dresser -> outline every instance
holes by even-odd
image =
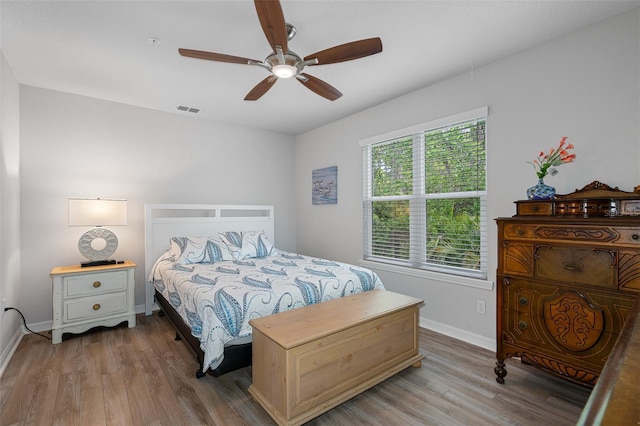
[[[134,305],[135,289],[134,271],[137,265],[129,260],[119,264],[83,268],[79,265],[54,267],[51,272],[53,291],[53,310],[52,343],[56,344],[61,342],[63,333],[81,333],[98,326],[114,326],[127,320],[129,328],[135,327],[136,321]]]
[[[557,204],[544,202],[518,202],[518,216],[498,219],[497,320],[497,360],[495,371],[498,383],[504,383],[507,372],[505,360],[512,357],[577,383],[594,386],[640,292],[640,216],[623,216],[618,214],[616,200],[601,199],[588,205],[600,205],[605,207],[586,208],[587,200],[580,200],[579,191],[572,200],[562,199]],[[569,204],[577,205],[572,213],[561,208]]]

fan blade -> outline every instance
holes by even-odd
[[[242,64],[249,64],[250,61],[257,62],[261,62],[246,58],[229,55],[210,52],[180,48],[179,51],[180,55],[193,58],[224,62]]]
[[[244,99],[246,101],[253,101],[257,100],[265,94],[273,85],[277,81],[277,77],[270,75],[259,83],[248,93]]]
[[[323,50],[305,57],[304,61],[316,59],[318,60],[318,64],[309,64],[312,65],[316,65],[329,64],[347,61],[357,59],[379,53],[382,51],[382,44],[380,38],[370,38],[344,44]]]
[[[277,0],[255,0],[255,5],[259,20],[266,37],[274,52],[276,51],[276,46],[280,46],[285,54],[289,51],[287,47],[288,36],[284,17],[280,2]]]
[[[296,76],[299,81],[309,89],[319,95],[329,100],[333,101],[341,97],[342,93],[332,86],[322,80],[305,73],[301,73]]]

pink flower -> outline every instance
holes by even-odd
[[[544,151],[540,151],[537,159],[528,163],[532,164],[536,173],[539,178],[543,178],[547,173],[549,168],[561,165],[567,163],[573,162],[576,157],[575,153],[569,153],[569,150],[574,149],[574,145],[570,143],[565,146],[567,137],[563,135],[557,148],[551,148],[546,155]]]

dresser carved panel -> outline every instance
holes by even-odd
[[[495,371],[498,383],[504,383],[507,374],[505,360],[512,357],[572,381],[589,386],[594,385],[640,292],[640,216],[587,217],[522,216],[498,218],[497,323],[497,360]]]

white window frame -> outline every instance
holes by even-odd
[[[479,108],[420,124],[361,140],[360,145],[363,149],[363,165],[364,169],[363,180],[363,217],[364,253],[371,253],[371,209],[373,201],[381,201],[397,199],[408,200],[412,203],[417,202],[424,203],[426,199],[434,196],[424,193],[424,156],[414,155],[413,179],[414,190],[422,188],[419,194],[406,197],[373,197],[371,192],[372,188],[370,146],[383,142],[415,135],[414,140],[414,153],[416,148],[423,149],[424,145],[420,139],[426,133],[432,130],[459,123],[488,117],[488,107],[484,106]],[[493,282],[488,279],[488,246],[487,235],[488,221],[486,216],[487,190],[468,193],[445,194],[448,198],[471,196],[480,198],[481,206],[481,251],[483,255],[483,263],[480,273],[469,270],[455,271],[448,267],[441,270],[432,264],[429,268],[419,267],[413,267],[405,262],[395,262],[387,258],[378,260],[372,257],[362,261],[363,265],[371,268],[454,284],[489,290],[493,290]],[[426,241],[412,229],[410,235],[412,248],[411,253],[411,258],[424,259],[423,253],[426,249]]]

